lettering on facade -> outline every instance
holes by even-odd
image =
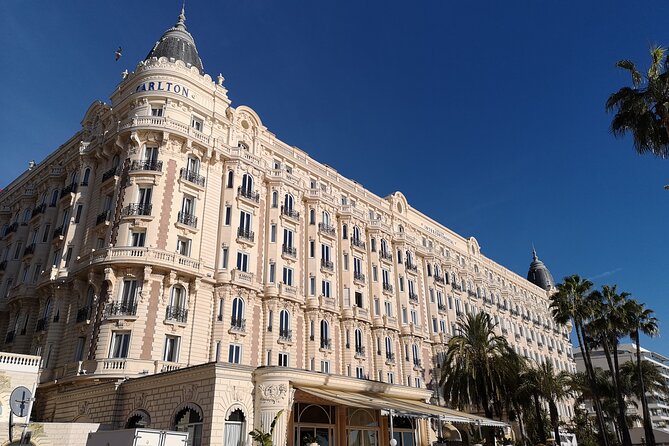
[[[162,91],[171,92],[182,95],[186,97],[190,97],[188,88],[182,85],[173,82],[161,81],[152,81],[150,82],[146,82],[139,84],[136,88],[135,93],[146,91]]]
[[[429,233],[451,244],[455,243],[444,233],[443,232],[428,226],[424,224],[421,224],[422,228]]]

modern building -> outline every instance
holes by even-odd
[[[655,429],[660,429],[669,434],[669,397],[666,393],[654,392],[647,392],[647,399],[652,422]],[[659,370],[661,375],[665,378],[667,386],[669,386],[669,358],[661,354],[642,348],[640,349],[642,361],[646,361],[652,364]],[[621,365],[629,361],[636,363],[636,344],[623,344],[618,347],[619,362]],[[599,349],[591,352],[591,357],[595,368],[600,368],[604,370],[609,370],[605,354],[603,350]],[[637,416],[633,424],[637,427],[641,427],[643,415],[641,401],[635,400],[633,404],[628,405],[628,414]],[[577,348],[574,354],[577,370],[585,372],[585,367],[581,351]],[[588,409],[592,410],[591,404]]]
[[[182,12],[176,24],[165,33],[132,73],[126,73],[107,104],[96,100],[85,113],[80,130],[39,164],[32,165],[0,194],[0,326],[2,351],[39,355],[42,359],[35,414],[42,421],[74,421],[189,430],[192,444],[229,445],[248,442],[251,427],[267,427],[280,409],[274,443],[300,445],[305,434],[316,434],[321,444],[387,444],[390,414],[394,414],[393,431],[401,446],[424,444],[435,435],[433,425],[414,417],[438,417],[449,422],[489,422],[425,403],[435,399],[441,358],[458,319],[466,313],[489,312],[517,352],[536,361],[552,361],[558,370],[574,370],[568,328],[555,325],[547,307],[553,279],[535,254],[528,281],[483,255],[476,239],[462,237],[412,207],[400,191],[382,198],[276,137],[249,106],[232,106],[221,75],[213,79],[206,74]]]

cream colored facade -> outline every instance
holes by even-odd
[[[483,255],[476,238],[464,238],[412,208],[400,191],[382,198],[274,136],[250,107],[231,105],[222,75],[215,80],[178,60],[154,59],[141,62],[115,89],[109,105],[95,101],[84,115],[81,130],[41,162],[12,182],[0,195],[0,327],[2,350],[43,357],[37,411],[47,421],[85,420],[123,425],[139,409],[147,413],[153,426],[170,428],[179,409],[195,399],[180,382],[195,382],[198,409],[204,420],[203,444],[223,444],[225,420],[239,407],[249,427],[260,417],[267,423],[280,408],[291,408],[294,389],[290,374],[321,382],[328,375],[343,388],[382,388],[427,398],[439,377],[439,360],[460,314],[488,311],[499,324],[498,328],[520,354],[538,361],[551,360],[559,370],[574,370],[567,328],[555,326],[548,312],[548,293]],[[174,391],[174,398],[151,393],[157,413],[148,413],[140,399],[142,385],[121,397],[112,390],[134,387],[133,382]]]

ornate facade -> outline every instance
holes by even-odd
[[[559,370],[574,370],[568,330],[553,323],[548,310],[548,291],[483,256],[475,238],[464,238],[412,208],[400,191],[381,198],[276,137],[249,106],[232,107],[221,74],[214,80],[203,69],[183,15],[132,73],[126,73],[108,103],[94,102],[86,112],[80,132],[5,188],[0,197],[0,327],[2,350],[43,357],[36,413],[45,420],[68,421],[83,419],[117,426],[142,425],[191,429],[191,442],[230,445],[238,425],[244,439],[251,425],[267,425],[280,408],[288,411],[279,422],[278,442],[300,444],[301,424],[311,429],[328,423],[300,422],[298,407],[307,410],[309,402],[330,402],[320,417],[330,419],[329,440],[349,437],[356,416],[310,387],[378,392],[401,399],[428,399],[433,395],[443,351],[460,315],[488,311],[519,354],[538,361],[551,360]],[[388,421],[376,408],[377,437],[382,440]],[[428,439],[427,430],[415,438]]]

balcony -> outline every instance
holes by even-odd
[[[194,228],[197,228],[197,223],[198,219],[194,214],[182,211],[179,211],[178,216],[178,223]]]
[[[110,222],[111,212],[110,210],[106,210],[97,215],[96,220],[96,226],[101,224],[103,223],[107,224]]]
[[[136,317],[137,309],[137,304],[133,302],[112,302],[107,305],[106,310],[106,314],[108,318],[117,317],[122,317],[127,316]]]
[[[393,257],[391,253],[386,251],[380,251],[379,254],[380,259],[388,262],[392,262],[392,259]]]
[[[365,250],[366,245],[365,241],[361,240],[358,238],[351,238],[351,246],[362,250]]]
[[[38,320],[36,324],[35,332],[41,332],[46,331],[47,325],[48,325],[48,321],[47,318],[42,318]]]
[[[441,313],[446,313],[447,311],[447,306],[444,304],[438,304],[438,311]]]
[[[171,321],[184,324],[187,322],[188,314],[188,310],[178,306],[170,305],[166,307],[166,312],[165,321]]]
[[[31,219],[36,217],[44,213],[46,209],[46,205],[47,204],[43,203],[41,204],[32,210],[31,215]]]
[[[132,172],[137,171],[143,171],[162,172],[162,165],[163,165],[162,161],[156,160],[132,160],[129,170]]]
[[[364,284],[366,279],[365,275],[363,273],[354,271],[354,281],[356,281]]]
[[[58,226],[54,231],[52,238],[52,240],[61,239],[63,239],[62,238],[64,234],[64,227],[62,226]]]
[[[24,250],[23,255],[24,257],[30,255],[34,254],[35,248],[36,248],[36,244],[34,243],[30,243]]]
[[[118,248],[110,248],[97,250],[89,256],[89,261],[91,265],[110,262],[127,264],[128,263],[143,266],[149,264],[157,266],[164,266],[170,268],[187,269],[198,274],[201,266],[198,260],[172,252],[146,247],[120,247]]]
[[[241,333],[245,333],[246,331],[246,320],[241,318],[232,318],[231,321],[230,331],[233,332]]]
[[[83,307],[79,308],[77,312],[76,321],[78,323],[84,322],[90,320],[90,315],[91,309],[88,305]]]
[[[392,293],[394,289],[392,284],[385,282],[382,283],[383,291],[388,293]]]
[[[419,300],[418,295],[414,292],[409,292],[409,301],[415,304],[418,304]]]
[[[152,204],[148,203],[149,204],[143,203],[132,203],[122,209],[122,216],[151,216]]]
[[[451,285],[453,290],[460,292],[463,290],[462,286],[454,282]]]
[[[248,242],[254,242],[254,232],[248,229],[243,228],[239,226],[237,233],[237,238]]]
[[[203,187],[205,186],[205,177],[197,172],[192,171],[185,168],[181,168],[180,173],[180,178],[185,181],[189,182],[198,186]]]
[[[260,197],[259,193],[256,192],[248,188],[244,188],[240,186],[237,190],[238,196],[239,197],[250,201],[254,203],[259,203],[259,199]]]
[[[336,233],[336,231],[335,227],[328,224],[322,223],[318,223],[318,228],[319,232],[327,236],[331,237],[335,237]]]
[[[295,258],[297,253],[296,248],[292,246],[288,246],[284,244],[282,246],[282,254]]]
[[[334,265],[332,261],[330,260],[325,259],[321,259],[321,269],[328,272],[333,272],[334,270]]]
[[[279,335],[278,341],[284,343],[291,343],[292,341],[292,330],[280,330]]]
[[[17,231],[19,225],[18,222],[15,222],[13,223],[7,227],[3,235],[4,236],[6,236],[12,233]]]
[[[419,359],[414,359],[413,362],[413,367],[415,371],[423,371],[422,361]]]
[[[101,184],[107,182],[108,180],[117,176],[118,168],[119,167],[115,166],[103,173],[101,181]]]
[[[434,281],[437,283],[445,284],[445,280],[443,276],[440,276],[436,274],[434,276]]]
[[[15,330],[12,330],[6,333],[5,343],[12,343],[15,338]]]
[[[320,349],[330,351],[332,348],[332,340],[330,339],[321,339],[320,344]]]
[[[407,261],[406,263],[405,261],[405,267],[407,271],[413,272],[417,272],[417,265],[414,264]]]
[[[356,346],[355,349],[354,357],[359,359],[361,358],[365,358],[366,354],[365,353],[365,346]]]
[[[75,193],[77,189],[77,183],[73,183],[61,189],[60,196],[61,199],[67,195],[72,194],[70,193]]]
[[[385,361],[386,365],[393,365],[396,363],[395,354],[393,353],[386,353],[386,356]]]
[[[281,214],[294,220],[299,220],[299,218],[300,214],[291,207],[289,207],[281,206]]]

